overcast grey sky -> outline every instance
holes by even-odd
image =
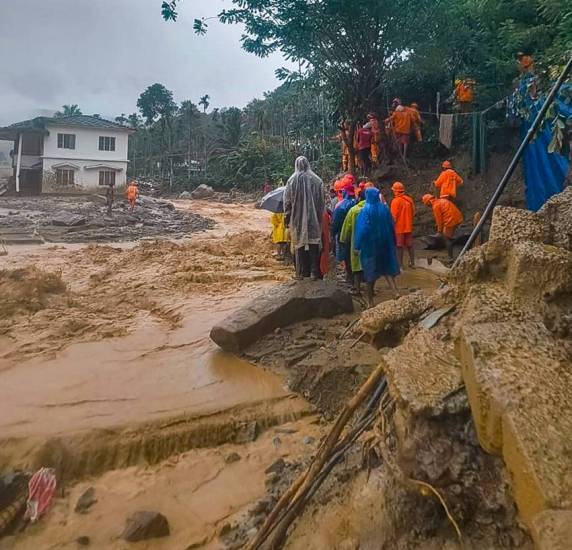
[[[212,21],[207,36],[197,36],[191,31],[194,17],[212,16],[231,3],[225,0],[181,0],[178,22],[163,22],[160,13],[161,0],[14,0],[0,4],[0,125],[35,116],[42,109],[55,110],[63,104],[78,103],[85,114],[98,113],[108,116],[135,112],[138,95],[149,85],[158,81],[173,91],[177,102],[187,98],[197,103],[200,96],[209,93],[212,107],[235,105],[243,106],[251,99],[277,86],[273,70],[285,64],[279,54],[267,59],[260,59],[241,50],[239,42],[242,28]]]

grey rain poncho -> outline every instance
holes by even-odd
[[[325,207],[325,201],[322,181],[310,168],[310,164],[304,156],[299,156],[295,162],[295,172],[288,180],[284,195],[284,207],[285,217],[288,224],[293,245],[297,249],[302,247],[306,248],[311,244],[321,245],[321,222]]]

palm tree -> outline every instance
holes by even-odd
[[[82,111],[77,104],[72,104],[70,105],[66,104],[62,106],[62,111],[57,111],[54,115],[55,117],[74,116],[82,115]]]
[[[125,113],[123,113],[119,116],[115,117],[115,122],[119,123],[119,124],[123,125],[127,124],[128,120],[126,117]]]
[[[201,105],[203,107],[205,114],[210,104],[209,99],[210,101],[210,96],[207,94],[206,94],[200,98],[199,105]]]

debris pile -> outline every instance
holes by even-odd
[[[0,201],[0,235],[8,242],[20,243],[29,241],[33,238],[50,242],[66,242],[70,243],[128,241],[147,237],[168,236],[172,238],[180,238],[214,227],[214,222],[191,212],[176,211],[172,202],[145,196],[139,197],[135,211],[130,213],[126,202],[119,199],[114,202],[112,216],[107,216],[105,197],[97,195],[43,195],[36,197],[3,197]]]

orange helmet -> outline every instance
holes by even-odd
[[[342,181],[344,181],[344,186],[349,185],[354,185],[355,183],[355,177],[353,174],[349,173],[342,178]]]
[[[432,200],[434,200],[434,196],[431,194],[426,194],[422,196],[422,201],[424,205],[428,206],[430,205]]]
[[[442,163],[442,168],[444,169],[448,169],[452,168],[452,166],[451,162],[447,160]]]
[[[405,189],[404,184],[398,181],[394,182],[391,188],[392,190],[395,194],[400,194],[405,192]]]
[[[336,180],[333,187],[336,192],[338,192],[342,190],[345,186],[345,183],[342,178],[341,180]]]

